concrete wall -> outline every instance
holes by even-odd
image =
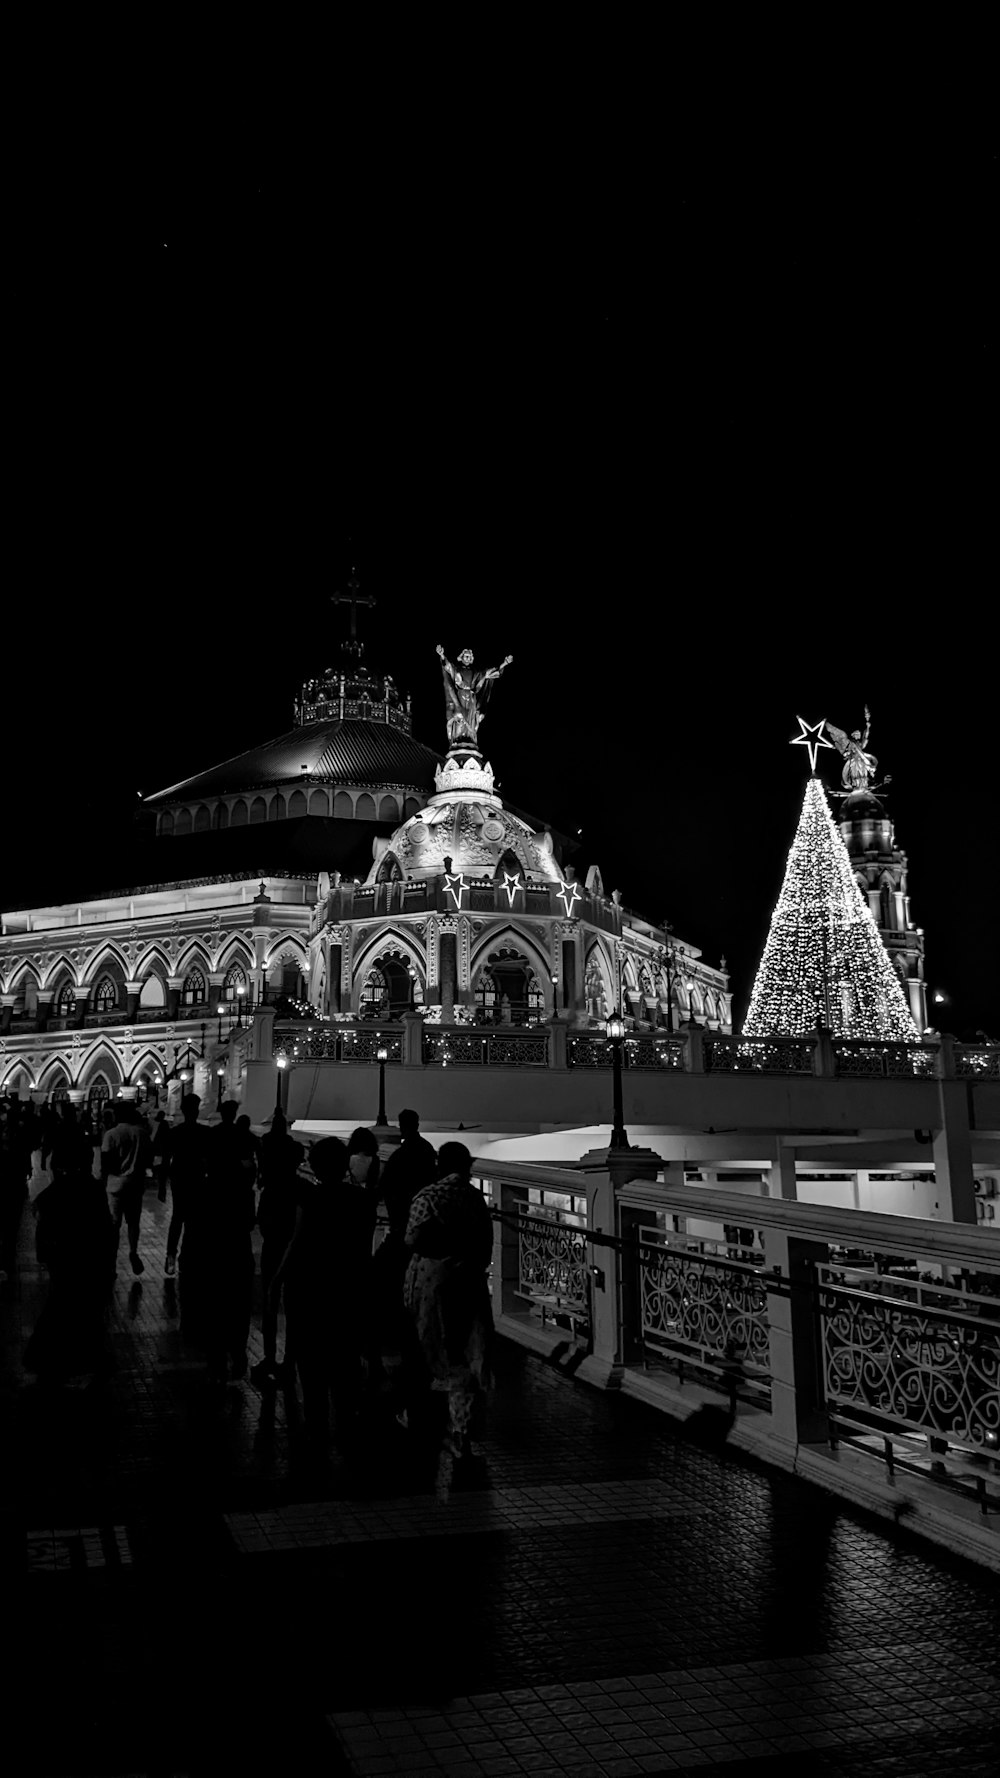
[[[826,1080],[818,1078],[661,1075],[634,1072],[622,1079],[625,1123],[784,1131],[931,1130],[941,1128],[939,1084],[936,1080]],[[487,1124],[491,1129],[527,1129],[557,1124],[578,1125],[611,1120],[611,1071],[387,1065],[386,1072],[387,1113],[391,1119],[402,1105],[412,1106],[427,1120]],[[374,1119],[377,1108],[377,1068],[324,1062],[300,1062],[288,1071],[288,1108],[296,1117]],[[990,1127],[977,1117],[977,1128]]]

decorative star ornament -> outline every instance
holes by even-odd
[[[445,888],[447,893],[451,894],[455,908],[460,910],[462,903],[461,898],[468,888],[464,881],[463,873],[445,873]]]
[[[797,717],[802,733],[793,739],[790,744],[807,746],[809,753],[811,775],[815,775],[817,750],[822,747],[832,749],[832,743],[824,737],[825,719],[821,719],[816,725],[808,725],[801,716]]]
[[[561,885],[557,891],[557,896],[563,900],[566,917],[574,917],[573,912],[576,902],[582,898],[582,893],[578,884],[574,882]]]
[[[510,907],[513,907],[516,894],[519,888],[522,886],[520,876],[516,874],[512,875],[504,872],[504,878],[503,887],[508,897],[508,903]]]

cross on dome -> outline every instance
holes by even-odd
[[[355,569],[352,564],[351,575],[347,583],[347,589],[343,592],[336,592],[330,596],[330,602],[336,605],[346,604],[350,606],[350,638],[352,643],[357,641],[357,609],[359,605],[372,609],[376,603],[374,595],[361,593]]]

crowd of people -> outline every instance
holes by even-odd
[[[439,1152],[421,1136],[416,1112],[399,1113],[399,1141],[383,1167],[373,1130],[360,1126],[346,1143],[329,1136],[306,1148],[292,1137],[280,1110],[260,1137],[234,1101],[222,1104],[217,1121],[202,1122],[198,1096],[186,1096],[177,1122],[123,1100],[105,1107],[99,1123],[67,1102],[40,1110],[14,1101],[0,1106],[0,1273],[11,1274],[24,1206],[31,1196],[38,1259],[49,1275],[48,1295],[25,1352],[25,1368],[50,1385],[112,1369],[107,1322],[125,1224],[128,1266],[138,1279],[147,1269],[141,1253],[144,1194],[152,1189],[169,1211],[164,1270],[168,1281],[176,1277],[181,1337],[203,1357],[212,1391],[248,1377],[260,1390],[301,1388],[303,1433],[309,1455],[324,1462],[332,1435],[339,1449],[350,1452],[373,1405],[390,1410],[409,1431],[435,1425],[434,1399],[447,1398],[446,1446],[457,1459],[469,1456],[473,1406],[488,1384],[492,1322],[487,1276],[492,1250],[492,1218],[471,1177],[471,1156],[463,1143],[445,1142]],[[248,1371],[256,1270],[255,1227],[259,1230],[259,1315],[263,1357]],[[285,1344],[278,1358],[282,1306]]]

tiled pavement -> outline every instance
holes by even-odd
[[[295,1401],[234,1384],[218,1408],[178,1344],[176,1292],[162,1274],[164,1212],[147,1197],[141,1285],[121,1266],[114,1315],[117,1374],[107,1383],[46,1396],[18,1374],[19,1347],[40,1300],[27,1225],[21,1279],[0,1292],[6,1367],[0,1388],[6,1629],[17,1651],[3,1663],[8,1704],[3,1767],[10,1774],[444,1774],[454,1778],[675,1773],[720,1763],[740,1773],[982,1774],[996,1770],[999,1647],[995,1579],[849,1514],[800,1482],[689,1446],[651,1408],[590,1391],[515,1349],[500,1348],[498,1384],[469,1476],[415,1453],[389,1415],[374,1418],[365,1449],[350,1469],[339,1462],[322,1485],[296,1467]]]

